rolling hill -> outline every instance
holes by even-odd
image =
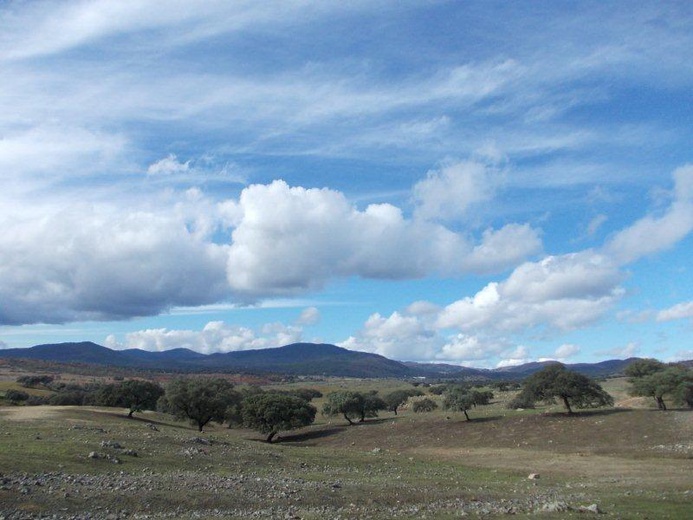
[[[552,362],[535,363],[495,369],[479,369],[447,364],[400,362],[375,354],[353,351],[329,344],[299,343],[273,348],[222,353],[204,354],[183,348],[154,352],[137,349],[115,350],[90,342],[37,345],[33,347],[0,350],[0,358],[28,359],[62,363],[80,363],[138,369],[167,371],[200,372],[274,373],[280,374],[380,378],[399,378],[412,377],[504,380],[523,379]],[[610,360],[592,364],[584,363],[566,366],[591,377],[604,377],[620,373],[634,358],[623,360]]]

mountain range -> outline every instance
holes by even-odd
[[[155,352],[138,349],[115,350],[90,342],[37,345],[33,347],[0,350],[0,358],[17,358],[47,361],[57,363],[88,364],[147,370],[198,372],[271,373],[293,375],[332,376],[375,378],[411,378],[416,377],[509,380],[521,379],[539,370],[551,362],[538,362],[494,369],[479,369],[447,364],[400,362],[375,354],[353,351],[330,344],[296,343],[281,347],[223,353],[204,354],[184,348]],[[635,357],[624,360],[609,360],[592,364],[584,363],[565,366],[591,377],[604,377],[619,374]]]

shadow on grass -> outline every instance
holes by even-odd
[[[320,439],[336,435],[344,431],[349,426],[339,426],[341,427],[336,427],[318,430],[314,430],[290,435],[280,435],[273,443],[284,443],[293,442],[300,443],[312,440]]]
[[[174,422],[166,422],[149,418],[136,415],[129,417],[127,413],[113,412],[100,412],[105,415],[116,418],[122,419],[130,423],[135,423],[133,422],[141,423],[145,425],[148,424],[186,430],[193,430],[197,432],[197,426],[190,426],[186,421]]]
[[[593,417],[608,416],[616,414],[626,413],[636,411],[628,408],[612,408],[610,409],[601,409],[593,410],[595,409],[575,410],[571,413],[566,410],[554,412],[544,412],[537,415],[547,417],[557,417],[576,418]]]

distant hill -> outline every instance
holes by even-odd
[[[281,374],[381,378],[423,377],[437,379],[463,379],[486,380],[522,379],[553,362],[539,362],[495,369],[477,369],[448,364],[420,363],[395,361],[376,354],[352,351],[330,344],[296,343],[282,347],[224,353],[204,354],[183,348],[154,352],[139,349],[115,350],[90,342],[45,344],[28,348],[0,350],[0,358],[19,358],[62,363],[78,363],[150,370],[200,372],[276,373]],[[592,364],[583,363],[565,366],[591,377],[605,377],[622,373],[625,367],[636,358],[623,360],[610,360]]]

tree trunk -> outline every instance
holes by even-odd
[[[134,410],[131,409],[128,414],[128,418],[132,418],[133,416]]]
[[[273,438],[276,434],[278,432],[272,431],[274,432],[270,432],[266,439],[267,444],[268,443],[271,443]]]
[[[659,409],[665,411],[667,410],[663,397],[660,396],[656,397],[656,398],[658,406]]]
[[[354,422],[349,418],[347,414],[343,414],[344,418],[347,420],[350,425],[354,425]]]
[[[468,415],[467,410],[463,410],[463,412],[465,416],[467,421],[471,420],[470,419]]]
[[[571,408],[567,397],[562,397],[563,402],[568,411],[569,415],[573,413]]]

